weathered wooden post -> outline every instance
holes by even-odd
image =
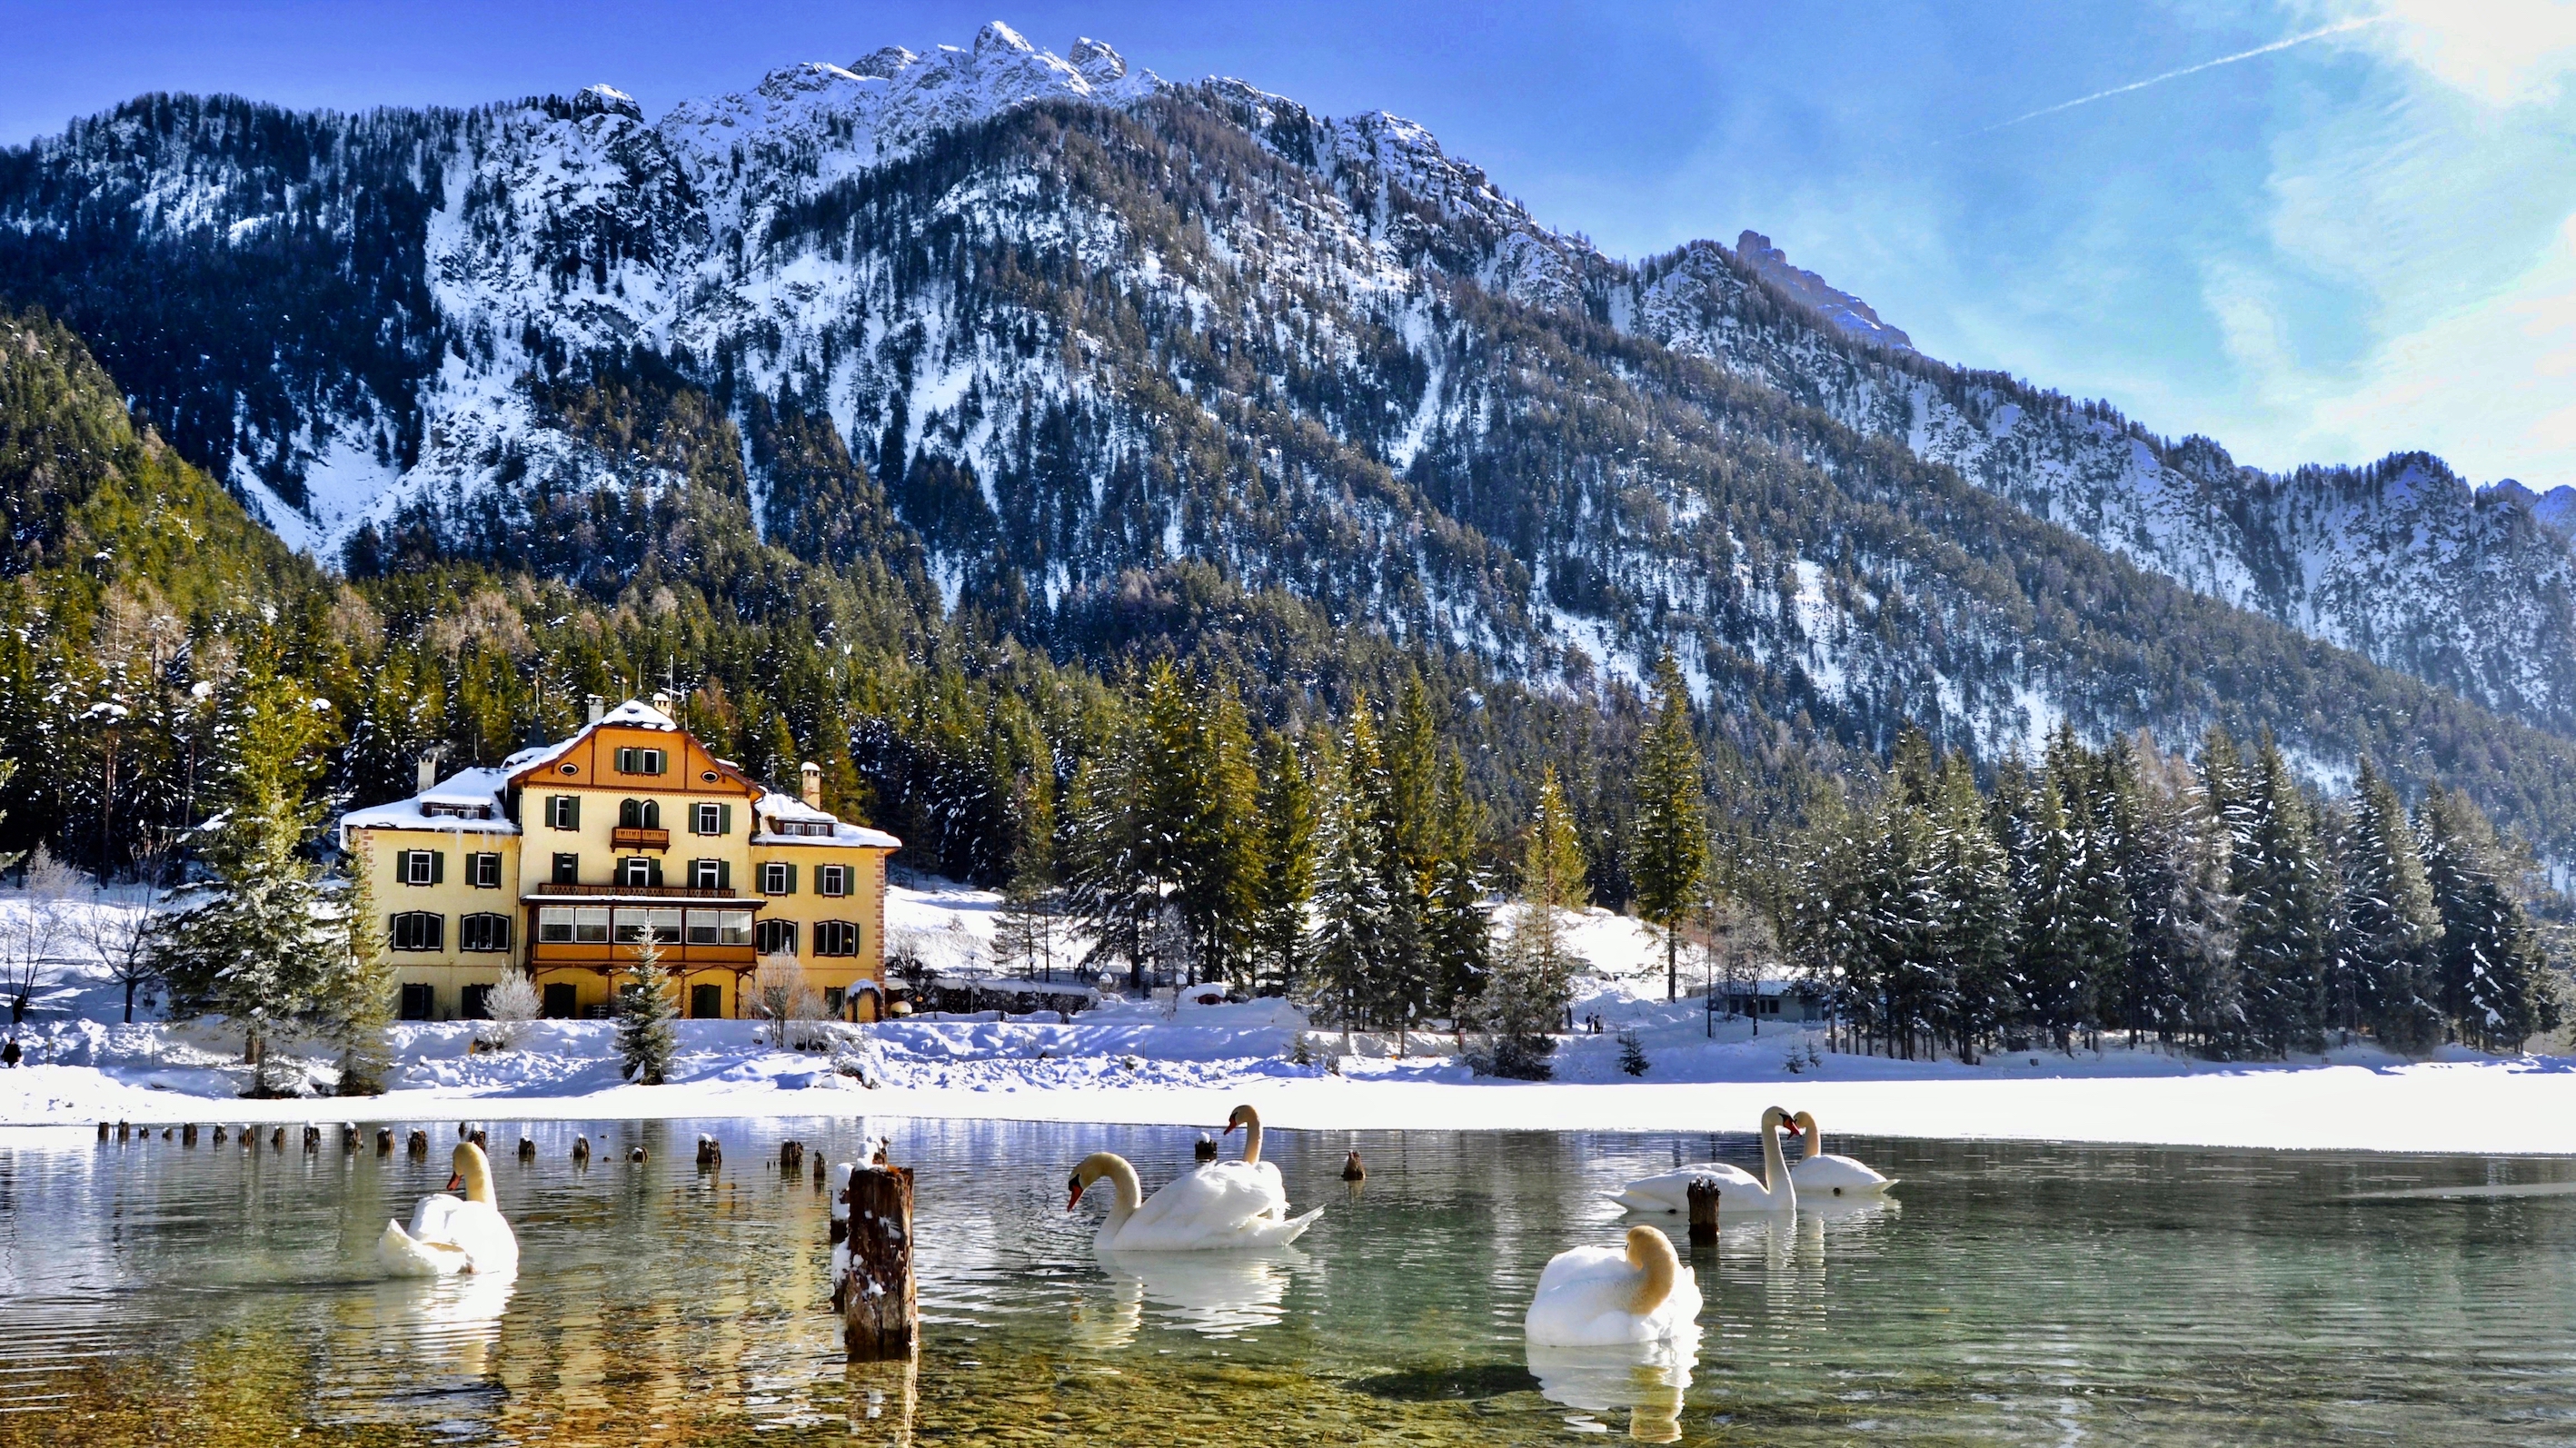
[[[306,1123],[303,1127],[302,1140],[303,1150],[308,1154],[318,1153],[321,1140],[321,1130],[317,1123]]]
[[[199,1125],[193,1122],[185,1125],[182,1137],[182,1144],[192,1148],[198,1144],[199,1136]]]
[[[281,1124],[272,1127],[269,1144],[272,1150],[283,1150],[285,1139],[285,1127]]]
[[[101,1143],[110,1140],[111,1128],[109,1123],[103,1120],[98,1123],[97,1130],[97,1138]]]
[[[648,1159],[647,1150],[642,1144],[631,1146],[626,1160],[631,1164],[641,1165],[646,1163]]]
[[[429,1150],[428,1135],[425,1129],[416,1128],[409,1133],[406,1144],[408,1156],[418,1158],[426,1158]]]
[[[818,1154],[813,1162],[813,1182],[815,1191],[819,1193],[826,1191],[827,1164],[824,1158]],[[837,1191],[832,1194],[837,1199]]]
[[[586,1134],[578,1134],[572,1149],[572,1160],[578,1166],[587,1166],[591,1156],[591,1147]]]
[[[1215,1161],[1218,1155],[1218,1146],[1213,1137],[1203,1132],[1199,1137],[1194,1148],[1194,1158],[1197,1163],[1203,1164]]]
[[[1344,1180],[1350,1182],[1359,1182],[1364,1180],[1366,1172],[1359,1153],[1354,1149],[1349,1152],[1341,1175]]]
[[[701,1133],[698,1138],[696,1148],[696,1165],[702,1172],[720,1168],[722,1159],[720,1143],[713,1135]]]
[[[805,1152],[803,1144],[794,1138],[782,1142],[779,1149],[778,1165],[783,1175],[793,1176],[801,1173]]]
[[[518,1145],[517,1152],[518,1159],[522,1162],[531,1162],[535,1160],[537,1151],[536,1145],[532,1138],[523,1135]]]
[[[1695,1245],[1713,1244],[1718,1240],[1719,1230],[1720,1185],[1717,1178],[1703,1175],[1692,1178],[1687,1187],[1689,1241]]]
[[[394,1146],[394,1132],[390,1126],[380,1126],[377,1131],[375,1140],[376,1154],[380,1156],[387,1156],[392,1153]]]
[[[162,1135],[162,1140],[167,1141],[172,1139],[174,1128],[165,1125]]]
[[[361,1135],[359,1126],[352,1122],[343,1122],[341,1129],[341,1144],[345,1155],[355,1153],[359,1148]]]
[[[130,1140],[131,1128],[128,1122],[120,1120],[116,1127],[116,1137],[121,1144]]]
[[[224,1124],[218,1123],[212,1128],[211,1141],[213,1145],[220,1146],[226,1143],[228,1139],[228,1130]]]
[[[846,1210],[846,1238],[834,1255],[844,1327],[845,1351],[852,1361],[884,1360],[909,1356],[916,1346],[917,1305],[912,1248],[913,1172],[908,1168],[872,1165],[850,1168],[846,1187],[836,1195],[836,1211]]]

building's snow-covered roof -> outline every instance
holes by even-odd
[[[342,820],[343,831],[353,828],[392,828],[506,834],[518,834],[518,826],[506,816],[501,797],[510,773],[507,768],[475,767],[462,770],[411,798],[348,812]],[[443,811],[480,808],[488,817],[470,818]]]
[[[627,700],[563,741],[516,751],[498,766],[465,768],[412,798],[348,812],[342,819],[343,839],[350,828],[390,828],[516,834],[519,827],[505,816],[505,797],[512,779],[563,756],[596,729],[607,725],[681,732],[681,726],[666,713],[640,700]],[[750,844],[895,849],[902,843],[889,833],[844,822],[788,792],[755,784],[754,812],[770,821],[831,826],[828,834],[753,833]],[[466,809],[488,810],[489,818],[462,818],[451,812]]]
[[[828,822],[834,830],[828,835],[757,831],[750,840],[753,845],[801,845],[888,849],[900,849],[901,840],[882,831],[843,822],[828,812],[821,810],[782,790],[769,789],[757,800],[754,811],[766,821],[809,825]]]

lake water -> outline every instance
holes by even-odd
[[[1089,1249],[1097,1210],[1063,1211],[1065,1175],[1091,1149],[1121,1150],[1153,1188],[1188,1163],[1193,1131],[879,1119],[917,1175],[924,1346],[917,1367],[846,1367],[824,1302],[825,1204],[810,1179],[768,1165],[789,1135],[842,1160],[856,1151],[853,1121],[536,1124],[536,1161],[514,1160],[519,1124],[491,1121],[498,1192],[524,1246],[515,1281],[382,1282],[371,1249],[386,1220],[443,1183],[454,1122],[429,1123],[431,1159],[322,1151],[276,1150],[17,1132],[0,1145],[0,1444],[967,1443],[1558,1443],[1598,1435],[1696,1443],[2576,1443],[2576,1162],[2251,1153],[1832,1139],[1903,1180],[1894,1206],[1731,1221],[1716,1248],[1685,1249],[1710,1299],[1686,1368],[1527,1360],[1518,1325],[1540,1266],[1566,1245],[1617,1240],[1623,1219],[1596,1195],[1629,1176],[1716,1154],[1757,1165],[1750,1135],[1270,1133],[1295,1204],[1328,1209],[1299,1245],[1266,1255],[1101,1262]],[[701,1174],[690,1149],[701,1129],[723,1139],[726,1165]],[[1358,1190],[1338,1178],[1354,1145],[1370,1172]],[[587,1170],[568,1160],[577,1130],[600,1147]]]

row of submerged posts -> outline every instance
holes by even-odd
[[[868,1161],[828,1166],[819,1154],[811,1160],[815,1190],[830,1193],[831,1309],[842,1317],[845,1346],[851,1361],[875,1361],[909,1357],[917,1345],[918,1308],[913,1259],[913,1169],[888,1164],[889,1138],[868,1135],[862,1138]],[[152,1140],[156,1125],[101,1121],[97,1125],[98,1141]],[[784,1175],[801,1175],[809,1154],[802,1141],[783,1141],[776,1164]],[[695,1163],[702,1171],[722,1168],[722,1146],[716,1136],[699,1135]],[[198,1145],[202,1131],[199,1123],[158,1124],[159,1139]],[[336,1132],[342,1153],[358,1153],[367,1142],[357,1122],[341,1122]],[[305,1123],[295,1130],[305,1153],[319,1153],[326,1135],[320,1123]],[[429,1132],[413,1127],[401,1143],[407,1156],[424,1159],[430,1152]],[[394,1126],[377,1126],[372,1143],[376,1156],[391,1157],[397,1146]],[[459,1124],[458,1137],[489,1153],[488,1131],[470,1122]],[[578,1135],[570,1152],[574,1163],[586,1166],[594,1153],[588,1135]],[[280,1123],[266,1128],[271,1149],[286,1150],[291,1127]],[[257,1149],[262,1127],[245,1123],[236,1131],[244,1150]],[[237,1129],[219,1122],[210,1128],[213,1145],[226,1145]],[[523,1134],[515,1151],[521,1162],[535,1159],[536,1143]],[[625,1159],[639,1165],[647,1160],[641,1144],[630,1146]]]

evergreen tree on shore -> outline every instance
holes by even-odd
[[[1701,755],[1693,732],[1688,692],[1673,654],[1666,652],[1656,666],[1652,720],[1640,745],[1636,787],[1637,806],[1631,867],[1638,915],[1657,930],[1665,946],[1668,1001],[1678,999],[1678,959],[1681,925],[1689,913],[1708,859],[1708,806]]]

